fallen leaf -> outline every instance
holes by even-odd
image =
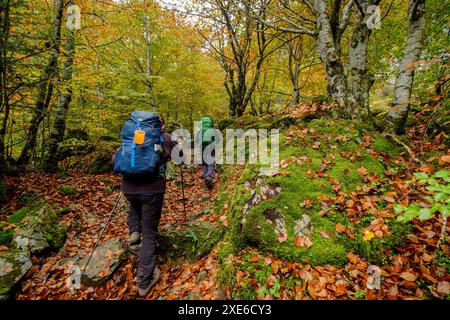
[[[446,281],[442,281],[438,283],[437,288],[437,292],[443,295],[447,295],[450,294],[450,282]]]
[[[415,281],[417,278],[418,277],[414,274],[410,272],[402,272],[400,275],[400,277],[408,281]]]
[[[336,224],[335,228],[338,233],[344,233],[346,231],[346,227],[341,224]]]
[[[349,261],[353,263],[357,263],[359,261],[359,257],[352,253],[347,253],[346,257],[347,257]]]
[[[330,239],[330,238],[329,234],[325,231],[321,231],[321,233],[320,233],[322,237],[326,239]]]
[[[279,235],[278,240],[280,243],[284,243],[286,240],[287,242],[288,236],[286,233],[282,233],[284,234]]]
[[[366,168],[362,167],[358,169],[357,168],[357,172],[361,174],[362,175],[368,175],[368,170]]]
[[[438,159],[440,160],[438,161],[440,165],[449,164],[450,164],[450,154],[446,154],[448,155],[444,155]]]

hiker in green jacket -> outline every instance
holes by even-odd
[[[200,136],[201,134],[202,158],[202,163],[203,177],[205,185],[209,190],[212,190],[214,186],[213,180],[215,177],[215,160],[214,158],[216,153],[214,148],[210,153],[210,157],[205,157],[204,152],[207,147],[212,144],[217,144],[215,136],[211,137],[211,134],[207,135],[206,134],[208,130],[214,130],[214,120],[210,117],[204,117],[200,119],[201,125],[200,131],[196,141],[200,140]]]

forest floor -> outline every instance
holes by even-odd
[[[296,275],[302,280],[287,288],[283,284],[275,291],[260,292],[259,299],[408,299],[448,298],[450,294],[450,250],[447,242],[438,250],[437,245],[443,227],[450,231],[449,224],[442,226],[442,220],[436,216],[428,221],[413,221],[413,233],[408,235],[407,242],[397,247],[387,263],[380,266],[383,271],[383,284],[381,290],[366,290],[368,261],[351,252],[347,254],[348,261],[342,268],[331,265],[317,266],[281,260],[252,248],[245,249],[238,255],[228,257],[235,266],[235,288],[253,286],[256,291],[261,290],[261,285],[255,279],[254,269],[269,269],[265,286],[275,288],[278,279],[290,279],[291,275]],[[24,197],[31,195],[44,198],[52,206],[69,209],[60,219],[68,226],[68,237],[64,247],[59,252],[43,257],[33,257],[33,265],[22,282],[15,299],[138,299],[135,278],[137,267],[137,256],[133,255],[114,273],[113,277],[101,286],[86,287],[70,293],[66,283],[68,275],[66,267],[58,265],[61,260],[89,253],[110,213],[119,194],[120,178],[112,174],[90,175],[77,171],[69,171],[67,176],[30,172],[18,177],[9,177],[7,183],[15,189],[4,212],[11,213],[17,211],[23,205]],[[229,299],[234,297],[232,289],[223,287],[218,275],[220,271],[219,243],[209,254],[194,262],[177,260],[160,265],[163,276],[145,299]],[[441,134],[431,139],[425,138],[426,124],[418,120],[408,131],[411,149],[396,160],[408,172],[435,172],[434,162],[447,169],[450,164],[449,150],[443,142],[446,138]],[[213,205],[217,197],[224,189],[233,190],[234,180],[239,175],[218,176],[214,190],[209,191],[202,185],[200,168],[185,174],[188,217]],[[174,180],[169,182],[160,226],[182,222],[184,218],[181,191],[181,187]],[[412,178],[408,173],[401,175],[387,173],[385,178],[398,192],[382,199],[389,204],[402,201],[407,197],[417,199],[424,195],[422,189],[405,194],[405,180]],[[123,198],[116,213],[106,230],[102,242],[115,237],[127,238],[127,203]],[[353,194],[351,205],[355,210],[363,210],[371,201],[364,190]],[[213,222],[220,220],[228,209],[228,201],[222,211],[204,215],[201,219]],[[69,194],[64,193],[64,186],[76,186],[76,192]]]
[[[43,258],[33,257],[33,265],[23,282],[16,299],[138,299],[135,278],[137,267],[137,256],[131,255],[126,263],[122,264],[111,279],[101,286],[84,288],[74,293],[69,292],[66,282],[68,277],[67,268],[58,264],[59,261],[79,255],[88,254],[92,249],[119,195],[120,178],[112,174],[90,175],[77,171],[71,171],[66,178],[56,174],[46,174],[39,172],[30,172],[19,177],[9,178],[8,184],[15,186],[14,195],[6,208],[6,212],[16,212],[19,208],[21,195],[32,195],[44,198],[50,205],[61,208],[69,208],[69,212],[63,215],[62,220],[68,227],[68,236],[64,248],[57,253]],[[214,249],[209,255],[194,263],[176,261],[171,263],[160,265],[162,276],[147,298],[152,299],[162,298],[167,299],[182,298],[189,294],[191,299],[216,299],[220,296],[216,286],[215,276],[218,266]],[[186,206],[188,218],[192,214],[203,210],[213,203],[217,194],[220,182],[220,177],[214,190],[210,191],[203,187],[200,170],[195,172],[185,172],[187,201]],[[184,221],[181,187],[174,181],[169,181],[160,226]],[[105,232],[101,242],[117,237],[127,239],[128,231],[126,222],[127,210],[127,202],[123,197],[117,211]],[[77,194],[67,195],[60,191],[62,186],[76,186]],[[196,285],[198,274],[205,270],[209,271],[200,284]],[[206,216],[202,218],[211,221],[216,217]]]

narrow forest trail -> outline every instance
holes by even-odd
[[[16,298],[20,299],[138,299],[135,278],[137,267],[137,255],[131,255],[104,285],[93,287],[83,287],[74,293],[70,293],[66,283],[69,275],[67,266],[61,266],[59,262],[78,256],[85,256],[92,250],[101,230],[109,215],[119,194],[120,178],[114,174],[88,175],[78,171],[71,171],[66,179],[54,174],[44,174],[40,172],[30,172],[19,177],[10,178],[9,184],[16,186],[13,197],[6,209],[7,212],[13,212],[20,208],[19,199],[31,195],[44,198],[50,205],[69,211],[60,218],[68,227],[68,236],[64,247],[58,252],[42,258],[33,257],[33,265],[21,285]],[[213,299],[219,297],[215,277],[218,266],[214,249],[209,255],[193,263],[177,261],[160,265],[162,272],[161,278],[146,299],[181,299],[187,296],[191,299]],[[203,210],[213,204],[220,185],[219,177],[214,190],[209,191],[202,185],[201,170],[199,169],[194,172],[185,172],[188,220],[189,216]],[[173,224],[184,221],[183,206],[181,200],[181,187],[174,181],[168,181],[166,198],[160,225]],[[123,197],[117,211],[107,228],[100,243],[112,238],[119,237],[127,240],[127,202]],[[77,190],[76,194],[66,195],[61,192],[61,186],[75,186]],[[205,215],[200,219],[214,221],[217,217]]]

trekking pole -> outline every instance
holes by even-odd
[[[106,228],[110,222],[116,209],[122,198],[123,194],[121,193],[120,193],[108,218],[100,233],[99,237],[93,248],[85,265],[81,274],[80,279],[82,278],[92,258],[94,252],[96,248],[97,248],[100,241]]]
[[[182,195],[183,199],[182,200],[183,204],[184,216],[184,222],[188,221],[187,220],[186,207],[186,202],[184,186],[183,166],[183,163],[181,163],[180,166],[181,183],[182,189]]]

